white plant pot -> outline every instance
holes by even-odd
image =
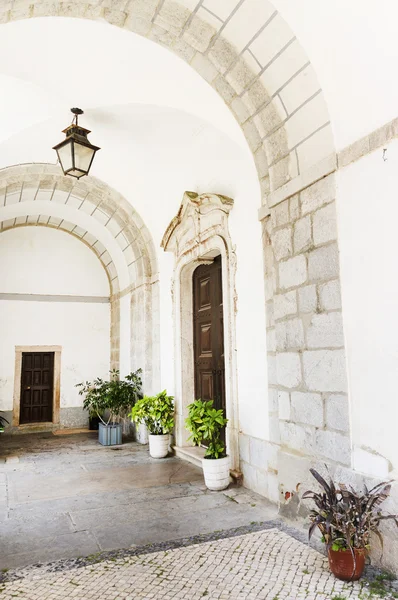
[[[163,458],[168,455],[169,443],[169,434],[155,435],[149,434],[149,448],[150,456],[154,458]]]
[[[213,491],[219,491],[227,488],[230,482],[230,456],[218,459],[212,459],[202,458],[202,465],[206,487]]]
[[[135,425],[136,429],[136,441],[141,444],[147,444],[148,442],[148,431],[146,426],[144,422]]]

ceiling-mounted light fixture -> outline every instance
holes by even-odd
[[[69,175],[78,178],[88,174],[96,152],[101,148],[93,145],[88,141],[87,136],[91,131],[78,125],[78,116],[84,113],[80,108],[71,108],[71,112],[75,115],[70,126],[69,126],[62,132],[66,134],[66,139],[53,147],[57,152],[59,161],[63,171],[64,175]]]

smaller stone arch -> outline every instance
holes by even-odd
[[[140,285],[157,277],[158,273],[156,254],[151,234],[138,214],[127,200],[120,194],[95,177],[87,177],[86,181],[75,181],[64,176],[58,166],[46,164],[33,164],[8,167],[0,171],[0,208],[22,203],[47,202],[49,207],[62,206],[73,208],[87,215],[107,230],[116,241],[123,255],[128,271],[128,283],[121,288],[118,279],[117,270],[106,249],[93,234],[78,225],[52,213],[35,215],[29,214],[11,219],[3,219],[0,230],[24,223],[37,224],[46,224],[66,230],[80,238],[93,249],[107,268],[112,287],[112,296],[119,296]]]
[[[95,253],[105,269],[110,283],[111,327],[111,368],[120,368],[127,371],[142,367],[145,375],[145,384],[151,389],[155,373],[159,374],[159,353],[154,350],[148,359],[148,349],[152,347],[153,339],[157,340],[158,319],[154,318],[158,311],[158,270],[157,259],[151,234],[133,206],[120,194],[101,181],[93,177],[87,177],[85,181],[78,181],[65,177],[58,166],[45,164],[8,166],[0,171],[0,233],[14,227],[27,226],[45,226],[63,230],[78,238]],[[133,311],[131,298],[138,298]],[[145,298],[142,302],[141,291],[145,289]],[[124,334],[129,331],[129,340]],[[148,302],[151,308],[148,312]]]

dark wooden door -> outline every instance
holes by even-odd
[[[193,280],[194,300],[194,353],[195,375],[195,398],[205,400],[214,399],[214,406],[218,409],[222,408],[225,415],[225,377],[224,354],[223,322],[222,272],[221,257],[217,257],[212,264],[199,266],[194,272]]]
[[[52,422],[53,410],[53,392],[54,370],[54,353],[48,352],[38,353],[40,352],[22,353],[21,397],[20,408],[20,423]]]

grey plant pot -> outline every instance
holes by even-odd
[[[106,426],[101,423],[100,422],[98,432],[98,439],[100,444],[106,446],[118,445],[122,444],[122,424],[108,425]]]

